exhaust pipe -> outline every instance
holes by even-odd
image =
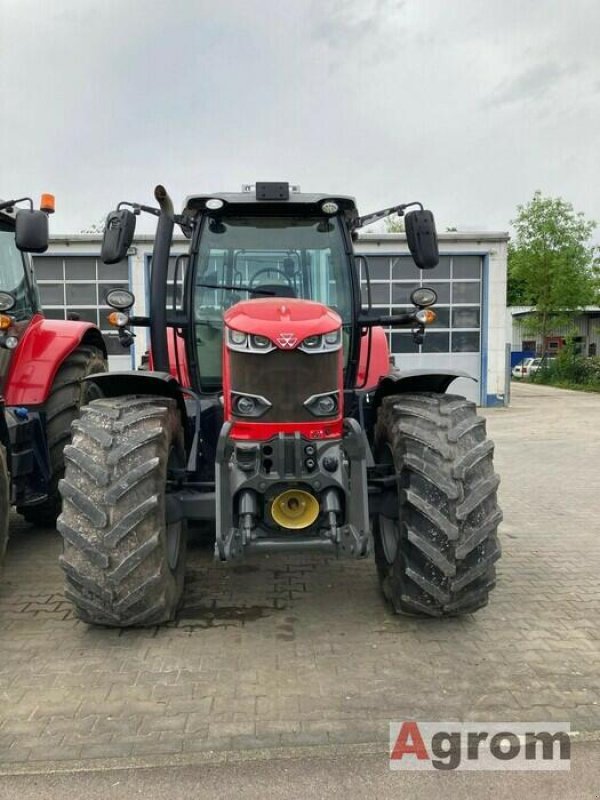
[[[164,186],[156,185],[154,195],[161,212],[158,220],[152,258],[150,286],[151,291],[150,302],[150,336],[154,369],[159,372],[169,372],[169,365],[167,335],[167,315],[166,311],[168,266],[174,226],[174,210],[173,203]]]

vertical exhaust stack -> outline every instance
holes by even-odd
[[[154,370],[161,372],[169,372],[166,314],[168,265],[174,225],[174,210],[173,203],[164,186],[156,185],[154,195],[160,207],[160,214],[157,226],[153,251],[151,271],[150,324],[150,335]]]

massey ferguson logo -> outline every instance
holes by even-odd
[[[281,349],[290,349],[294,348],[298,340],[296,336],[292,333],[281,333],[277,339],[277,343]]]

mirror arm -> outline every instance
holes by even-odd
[[[160,209],[142,204],[126,201],[121,201],[117,206],[117,210],[119,210],[123,207],[130,207],[135,215],[139,216],[142,211],[157,217],[160,216]],[[193,226],[193,221],[188,215],[174,215],[174,221],[186,235],[190,236]],[[0,209],[1,211],[5,204],[0,205]],[[16,201],[11,201],[11,203],[18,202]]]
[[[392,327],[400,327],[412,325],[415,321],[415,314],[417,310],[416,308],[414,312],[400,315],[396,315],[376,317],[359,317],[358,324],[362,327],[387,326]]]
[[[24,202],[29,202],[31,211],[33,208],[33,202],[31,198],[27,197],[22,197],[22,198],[6,201],[0,203],[0,211],[7,210],[11,210],[17,203]]]
[[[370,224],[394,214],[399,216],[403,216],[406,209],[412,206],[417,206],[423,211],[423,207],[421,203],[417,201],[413,201],[408,203],[398,205],[394,207],[386,208],[358,218],[353,222],[351,230],[355,230],[364,226]]]
[[[133,213],[137,216],[143,211],[150,214],[156,216],[160,216],[160,209],[128,201],[121,201],[117,207],[117,211],[121,210],[121,207],[128,206],[132,209]]]
[[[166,319],[167,325],[169,327],[181,328],[185,327],[189,320],[183,311],[168,311]],[[143,316],[133,315],[129,317],[128,325],[134,327],[150,327],[150,316]]]
[[[132,326],[149,327],[150,321],[149,316],[138,316],[134,315],[130,316],[128,324]]]

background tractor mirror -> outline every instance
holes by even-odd
[[[40,211],[25,209],[20,209],[16,214],[15,240],[17,248],[21,251],[35,253],[42,253],[47,250],[49,242],[49,233],[48,216],[44,211]]]
[[[113,264],[119,262],[125,258],[133,240],[136,224],[136,218],[134,213],[126,208],[108,213],[106,221],[101,252],[101,259],[106,264]]]
[[[415,210],[405,214],[405,229],[409,248],[416,265],[421,269],[430,269],[436,267],[439,262],[439,253],[437,236],[434,217],[430,210]]]

